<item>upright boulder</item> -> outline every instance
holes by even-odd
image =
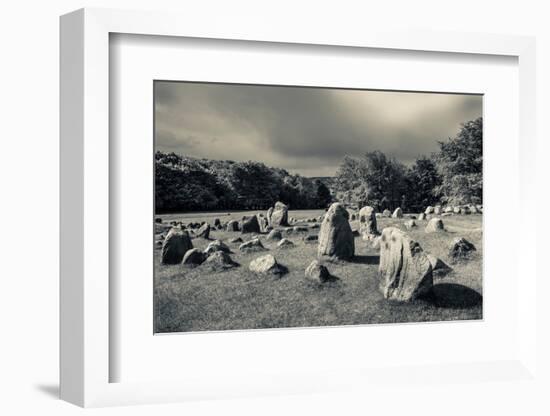
[[[270,207],[267,211],[266,216],[268,223],[269,226],[272,226],[271,219],[271,218],[273,211],[273,207]]]
[[[398,301],[410,301],[430,292],[433,286],[433,276],[431,263],[419,244],[413,240],[405,233],[394,227],[389,227],[383,230],[380,243],[380,263],[379,267],[380,281],[380,288],[385,298]]]
[[[260,229],[261,232],[266,232],[269,225],[269,223],[266,217],[265,217],[261,214],[257,215],[257,217]]]
[[[359,214],[359,230],[364,240],[369,240],[380,234],[377,228],[377,224],[375,212],[374,208],[370,206],[365,206],[360,209]]]
[[[196,236],[199,237],[203,238],[208,239],[210,234],[210,226],[208,223],[204,223],[197,231]]]
[[[230,220],[226,225],[226,230],[234,232],[239,231],[239,224],[237,220]]]
[[[243,234],[246,233],[260,233],[260,226],[256,215],[251,216],[243,218],[242,223],[241,230]]]
[[[419,213],[418,219],[419,221],[423,221],[427,219],[427,217],[425,213],[421,213],[420,215]]]
[[[425,233],[430,233],[444,231],[444,227],[443,222],[440,218],[432,218],[428,223],[425,229]]]
[[[403,215],[402,211],[400,207],[399,207],[395,209],[392,215],[392,218],[402,218],[403,216]]]
[[[278,200],[275,205],[271,214],[270,221],[270,225],[274,227],[281,226],[288,226],[288,206]]]
[[[428,206],[424,212],[426,214],[433,214],[434,212],[434,207],[430,206]]]
[[[177,264],[181,263],[186,252],[194,247],[187,231],[185,231],[178,227],[173,227],[168,233],[162,245],[161,258],[161,264]]]
[[[333,203],[330,207],[325,216],[320,229],[319,237],[318,256],[324,256],[335,257],[344,260],[350,260],[354,255],[355,247],[353,234],[348,220],[350,215],[341,203]]]

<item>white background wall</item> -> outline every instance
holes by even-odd
[[[538,44],[538,95],[539,173],[535,179],[540,187],[548,192],[549,127],[546,120],[550,114],[550,14],[544,1],[419,0],[306,2],[290,1],[194,1],[142,0],[80,1],[58,0],[42,1],[20,0],[3,3],[0,12],[0,121],[0,191],[0,245],[0,414],[74,414],[82,411],[56,399],[58,378],[58,64],[58,16],[83,6],[146,9],[176,10],[216,19],[232,19],[238,26],[240,19],[272,19],[283,26],[297,25],[307,31],[311,25],[320,25],[330,31],[355,29],[371,25],[428,28],[443,30],[536,35]],[[436,386],[429,391],[411,391],[411,397],[393,398],[390,389],[387,397],[370,397],[367,390],[362,398],[341,393],[332,395],[227,401],[95,410],[99,414],[149,414],[154,411],[169,414],[357,414],[392,414],[414,409],[423,413],[463,414],[548,414],[550,405],[543,399],[545,391],[502,383],[497,385],[478,386],[458,385],[443,390]],[[539,331],[543,344],[539,358],[542,367],[548,364],[549,331],[547,326]],[[541,254],[549,248],[543,236],[548,234],[547,219],[541,215],[539,237]],[[449,394],[448,406],[441,408],[430,407],[430,395]],[[537,206],[543,208],[549,200],[544,194]],[[550,315],[548,306],[540,305],[541,314]],[[511,225],[510,248],[514,246],[513,229]],[[547,292],[547,285],[536,290]]]

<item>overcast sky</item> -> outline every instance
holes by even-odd
[[[408,165],[420,155],[427,155],[437,150],[437,141],[456,135],[461,123],[482,116],[482,96],[469,95],[414,93],[286,87],[170,82],[155,83],[155,145],[158,150],[201,158],[234,160],[239,161],[253,160],[307,176],[334,176],[343,155],[359,156],[369,151],[380,150]]]

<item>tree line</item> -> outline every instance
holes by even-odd
[[[440,203],[455,205],[482,203],[482,117],[463,124],[455,137],[439,142],[439,150],[428,156],[420,156],[411,166],[407,166],[379,151],[368,152],[361,157],[344,156],[335,178],[308,178],[295,174],[291,174],[284,169],[269,167],[260,162],[249,161],[243,162],[202,159],[157,151],[155,155],[155,201],[157,213],[194,211],[266,209],[281,200],[293,209],[311,209],[326,208],[332,201],[339,201],[351,206],[360,207],[367,204],[379,210],[401,208],[407,212],[419,212],[427,206]]]
[[[262,163],[252,161],[242,162],[199,159],[170,153],[156,152],[155,157],[155,204],[157,213],[173,212],[220,210],[234,210],[267,209],[279,201],[283,201],[294,209],[311,209],[328,206],[332,199],[330,189],[319,179],[312,179],[290,173],[283,169],[269,167]]]
[[[411,166],[407,166],[379,151],[369,152],[358,158],[345,156],[339,168],[336,178],[336,198],[349,205],[360,207],[367,204],[379,210],[401,208],[407,212],[418,212],[431,205],[441,204],[458,205],[482,203],[482,170],[483,164],[482,141],[482,117],[463,124],[456,136],[445,141],[438,142],[439,150],[428,156],[420,156]]]

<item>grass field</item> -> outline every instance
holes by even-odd
[[[193,238],[193,246],[203,250],[213,239],[220,239],[230,246],[233,260],[241,266],[224,272],[207,272],[199,266],[194,268],[182,265],[168,266],[160,265],[160,250],[155,247],[155,284],[156,332],[172,332],[327,326],[386,323],[482,319],[482,259],[483,251],[481,214],[442,217],[447,232],[428,234],[423,231],[427,221],[416,221],[419,227],[407,233],[421,244],[424,250],[440,258],[453,268],[452,272],[443,277],[434,276],[433,297],[406,303],[397,303],[384,299],[378,288],[378,270],[379,252],[359,237],[355,238],[355,259],[349,262],[326,263],[330,273],[340,278],[338,282],[325,286],[319,286],[306,281],[303,270],[316,258],[317,244],[305,244],[301,239],[308,233],[294,234],[287,237],[297,245],[290,249],[278,249],[275,242],[262,241],[268,252],[242,254],[238,249],[239,244],[228,243],[229,239],[239,236],[245,241],[251,237],[237,232],[211,230],[210,240]],[[278,262],[289,268],[289,273],[280,278],[258,275],[247,270],[250,261],[265,253],[272,253]],[[216,217],[224,222],[257,212],[232,212],[234,213],[174,214],[160,216],[165,223],[175,220],[185,222],[206,221],[212,224]],[[469,261],[452,265],[447,253],[451,241],[458,236],[464,237],[475,245],[477,251]],[[379,231],[388,226],[396,226],[404,230],[405,219],[378,218]],[[324,211],[289,211],[289,216],[299,221],[321,215]],[[352,221],[352,229],[359,229],[358,221]],[[310,233],[318,233],[314,228]]]

